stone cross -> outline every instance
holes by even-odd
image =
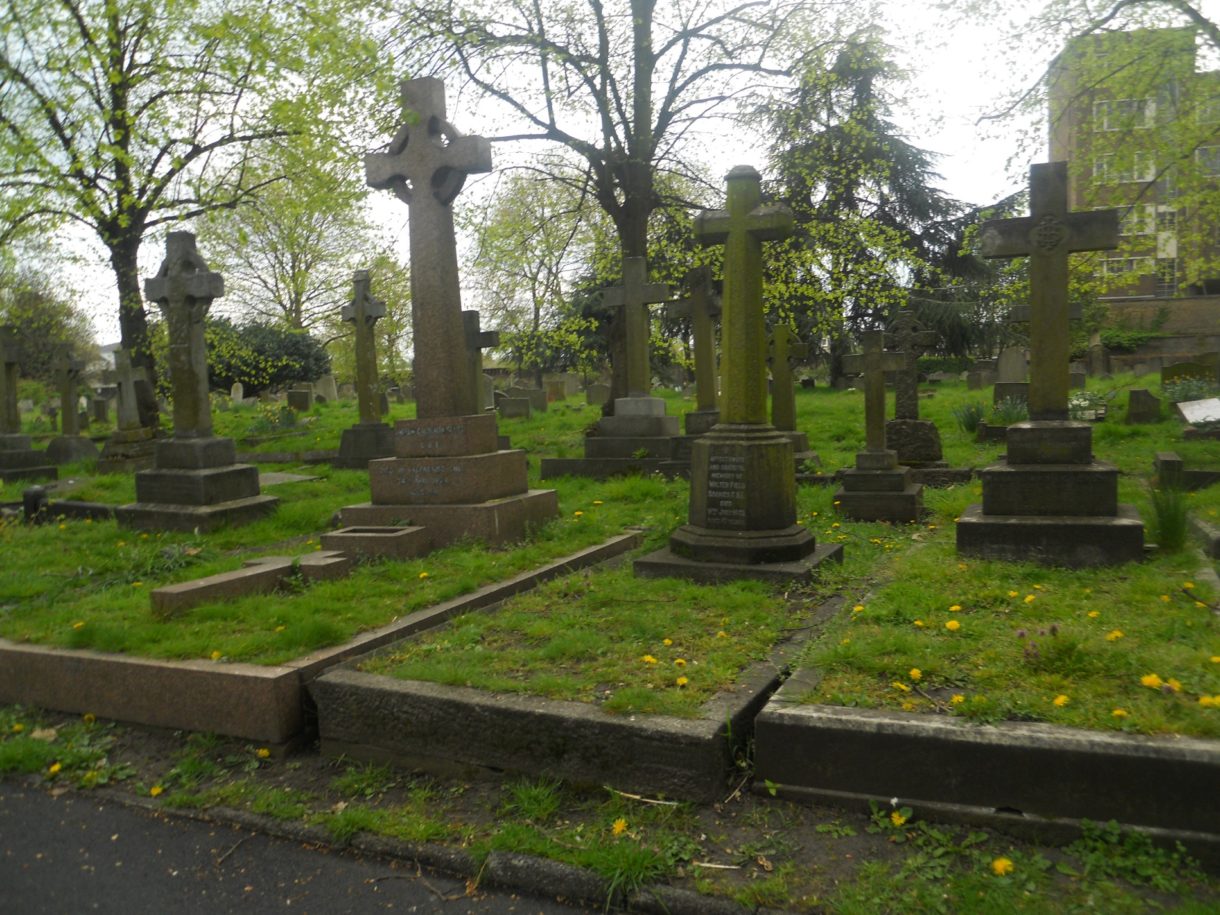
[[[375,322],[386,314],[385,302],[371,297],[369,271],[359,270],[353,273],[354,294],[352,302],[341,309],[341,320],[354,324],[355,337],[356,385],[360,424],[377,424],[381,415],[379,400],[374,328]]]
[[[711,268],[707,266],[700,266],[691,269],[686,276],[686,286],[689,291],[688,297],[671,303],[667,306],[668,316],[676,318],[690,318],[692,327],[694,365],[696,392],[696,410],[701,411],[715,411],[717,407],[717,372],[714,319],[721,314],[720,298],[714,289]]]
[[[120,430],[133,430],[141,428],[136,389],[136,383],[147,383],[147,372],[145,368],[133,366],[129,353],[121,349],[115,349],[114,354],[115,363],[114,380],[118,391],[117,404],[117,425]]]
[[[484,402],[482,381],[483,373],[482,349],[498,346],[500,342],[500,335],[498,330],[482,331],[480,325],[480,317],[477,310],[466,310],[462,312],[469,365],[469,370],[476,393],[478,413],[493,405]]]
[[[791,360],[806,358],[809,354],[809,345],[801,341],[787,324],[777,324],[772,331],[769,350],[772,380],[772,425],[780,431],[796,431],[795,388]]]
[[[919,420],[918,384],[918,359],[921,354],[935,346],[939,340],[939,335],[934,331],[923,329],[910,310],[904,308],[891,323],[886,333],[886,342],[889,348],[903,355],[903,366],[898,372],[895,379],[895,418],[905,420]]]
[[[207,438],[212,434],[204,319],[213,300],[224,295],[223,277],[211,271],[196,249],[195,236],[188,232],[170,232],[167,238],[165,258],[156,277],[144,281],[145,298],[157,304],[166,319],[169,339],[169,366],[173,404],[174,438]]]
[[[670,296],[670,290],[665,284],[647,284],[647,265],[644,257],[631,257],[623,259],[622,286],[605,288],[602,303],[606,308],[624,308],[626,339],[626,397],[644,397],[649,395],[651,376],[649,361],[650,331],[649,304],[665,302]]]
[[[885,372],[900,372],[905,363],[904,354],[884,351],[884,332],[876,330],[862,333],[862,353],[844,355],[843,368],[846,373],[864,376],[866,441],[866,450],[872,452],[886,451],[885,414]]]
[[[21,427],[18,399],[18,372],[21,355],[20,347],[15,330],[10,326],[2,326],[0,330],[0,435],[20,435]]]
[[[766,349],[767,345],[762,304],[762,241],[787,237],[793,232],[794,219],[791,210],[778,206],[761,207],[761,175],[751,166],[736,166],[726,175],[727,191],[726,210],[708,210],[695,216],[693,228],[697,239],[705,246],[724,244],[724,279],[722,325],[722,403],[719,420],[723,424],[767,424]]]
[[[470,415],[477,412],[477,386],[469,371],[461,305],[452,206],[468,175],[492,170],[490,141],[480,136],[461,136],[446,119],[444,82],[433,77],[407,80],[401,84],[403,108],[412,121],[401,126],[385,153],[365,156],[366,181],[370,187],[390,190],[410,207],[409,236],[411,267],[412,315],[415,342],[414,381],[418,418]]]
[[[1070,337],[1068,291],[1068,256],[1071,252],[1115,249],[1119,243],[1119,215],[1116,209],[1068,212],[1067,162],[1032,164],[1030,172],[1030,216],[984,222],[981,234],[982,255],[990,258],[1029,256],[1031,377],[1029,392],[1029,412],[1031,420],[1068,420]]]
[[[66,347],[58,349],[53,362],[54,375],[60,396],[61,412],[61,434],[65,436],[74,436],[80,434],[77,386],[79,378],[85,367],[84,360],[71,358],[70,350]]]

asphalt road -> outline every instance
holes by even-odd
[[[464,880],[416,870],[414,864],[373,859],[301,845],[290,841],[197,821],[163,817],[72,793],[57,797],[10,782],[0,782],[0,913],[7,915],[46,913],[208,913],[244,912],[359,913],[385,911],[416,913],[514,913],[521,915],[556,915],[589,911],[550,901],[525,898],[509,893],[482,893],[467,898]]]

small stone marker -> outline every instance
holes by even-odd
[[[244,386],[242,382],[234,382],[230,389],[230,398],[233,403],[241,404],[244,399]]]
[[[307,412],[313,408],[314,393],[311,385],[301,385],[291,389],[287,393],[287,404],[289,408],[296,412]]]
[[[211,271],[196,249],[194,234],[172,231],[167,237],[166,256],[157,275],[145,281],[145,297],[160,307],[168,328],[170,381],[173,394],[174,438],[156,442],[153,469],[136,473],[136,502],[116,508],[118,526],[146,530],[212,530],[220,526],[247,523],[273,511],[278,499],[260,494],[257,467],[237,463],[234,440],[213,436],[207,376],[207,356],[203,322],[213,300],[224,293],[222,276]]]
[[[610,393],[610,386],[607,384],[596,382],[586,387],[586,401],[588,405],[601,406],[609,401]]]
[[[337,382],[334,375],[329,373],[321,376],[313,383],[315,394],[318,398],[324,398],[324,402],[332,404],[337,402],[339,398]]]
[[[359,418],[358,423],[343,431],[336,466],[362,469],[367,467],[369,460],[388,457],[393,454],[391,430],[388,424],[381,422],[381,417],[388,413],[388,399],[378,388],[375,333],[375,322],[386,315],[385,303],[371,296],[369,271],[359,270],[353,274],[353,300],[341,309],[341,320],[353,324],[356,368],[356,390]]]
[[[77,386],[85,365],[84,360],[73,358],[68,347],[61,347],[54,358],[53,369],[60,396],[61,434],[48,444],[47,458],[57,465],[84,460],[92,460],[98,458],[98,450],[92,441],[80,433]]]
[[[1128,408],[1126,418],[1127,424],[1141,424],[1154,423],[1160,421],[1162,414],[1162,404],[1161,399],[1152,394],[1146,389],[1132,389],[1129,393]]]
[[[718,378],[716,352],[715,320],[721,313],[720,297],[715,290],[710,267],[701,266],[690,269],[686,276],[687,297],[671,303],[666,307],[670,317],[690,319],[693,341],[696,409],[684,415],[684,428],[688,435],[703,434],[718,422]]]
[[[938,430],[934,423],[919,418],[919,382],[918,359],[921,354],[933,348],[940,339],[935,331],[925,330],[909,309],[905,309],[891,322],[886,334],[886,345],[903,356],[903,363],[895,377],[895,418],[886,423],[886,446],[895,452],[899,465],[926,467],[941,462],[943,452]]]
[[[1002,350],[997,361],[997,370],[993,392],[993,403],[998,403],[1004,400],[1016,400],[1027,404],[1029,387],[1026,350],[1022,347],[1012,346]]]
[[[910,482],[910,468],[898,464],[896,452],[888,449],[886,440],[885,373],[903,371],[907,354],[883,350],[885,334],[881,331],[868,331],[861,335],[862,353],[843,356],[844,372],[864,376],[866,449],[856,455],[856,467],[842,472],[842,487],[834,496],[844,517],[860,520],[917,521],[922,513],[922,485]]]
[[[720,423],[692,444],[689,522],[672,533],[668,547],[634,562],[637,576],[678,576],[703,580],[750,578],[778,581],[809,578],[822,560],[841,559],[841,546],[818,548],[812,534],[796,522],[793,444],[766,421],[766,331],[762,309],[762,241],[786,237],[793,231],[793,215],[787,208],[762,206],[760,174],[750,166],[737,166],[727,176],[727,208],[722,211],[704,211],[694,218],[695,235],[703,245],[723,245],[725,270],[722,311],[723,369],[724,381]]]
[[[476,393],[476,412],[482,413],[494,405],[488,395],[484,384],[483,359],[482,350],[500,345],[499,330],[481,330],[479,312],[475,310],[467,310],[462,312],[466,349],[469,369],[472,379],[472,384]]]
[[[1028,402],[1031,420],[1008,427],[1006,460],[982,470],[983,501],[962,511],[956,526],[958,554],[992,559],[1027,560],[1069,567],[1100,566],[1138,560],[1143,556],[1143,526],[1134,508],[1117,503],[1118,468],[1093,460],[1090,424],[1068,420],[1069,360],[1068,255],[1073,252],[1116,248],[1119,242],[1117,209],[1068,212],[1067,162],[1032,165],[1030,175],[1030,217],[985,222],[981,234],[984,257],[1029,256],[1031,373]]]

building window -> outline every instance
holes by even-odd
[[[1123,277],[1130,280],[1142,275],[1154,273],[1153,257],[1127,257],[1105,258],[1101,261],[1103,275],[1109,277]]]
[[[1178,260],[1174,258],[1158,258],[1156,264],[1157,281],[1156,286],[1156,296],[1161,297],[1171,297],[1177,294],[1178,286]]]
[[[1151,156],[1144,152],[1136,151],[1128,158],[1121,159],[1115,154],[1099,156],[1094,159],[1093,173],[1095,183],[1146,183],[1155,180],[1155,164]]]
[[[1093,125],[1095,130],[1110,131],[1133,129],[1146,129],[1153,126],[1155,118],[1155,101],[1151,98],[1097,101],[1093,105]]]
[[[1220,146],[1205,146],[1195,150],[1196,162],[1202,174],[1209,177],[1220,177]]]
[[[1201,102],[1199,106],[1196,110],[1196,118],[1198,123],[1203,125],[1220,123],[1220,98],[1210,98]]]
[[[1140,204],[1131,206],[1119,208],[1120,221],[1119,230],[1120,235],[1125,237],[1151,235],[1156,231],[1156,208],[1154,204]]]
[[[1172,210],[1161,210],[1156,214],[1157,224],[1157,231],[1163,233],[1172,233],[1176,232],[1176,211]]]

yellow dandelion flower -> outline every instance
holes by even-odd
[[[1171,601],[1171,597],[1167,594],[1160,595],[1160,601],[1167,603]]]
[[[620,836],[627,831],[628,825],[626,819],[622,817],[615,819],[611,827],[612,836]]]
[[[961,605],[956,604],[949,606],[949,612],[960,612],[962,608],[961,609]]]
[[[75,630],[79,630],[87,624],[83,621],[76,621],[72,623],[72,628]]]
[[[865,609],[864,605],[858,604],[852,607],[852,613],[859,613],[864,611]]]
[[[271,753],[270,749],[266,747],[257,748],[256,755],[260,759],[267,759],[270,757]]]
[[[155,798],[162,794],[164,789],[161,785],[153,785],[149,790],[150,796]]]
[[[962,694],[953,694],[950,700],[951,704],[956,705],[961,704],[965,702],[965,696]]]
[[[430,577],[428,572],[424,571],[419,573],[418,579],[422,580],[426,579]]]
[[[890,820],[895,827],[901,827],[906,823],[908,818],[899,811],[895,810],[890,813]]]
[[[210,655],[211,660],[216,661],[220,660],[222,656],[222,652],[218,650],[213,650]]]
[[[1155,689],[1159,689],[1163,684],[1162,679],[1156,673],[1151,673],[1145,675],[1140,678],[1140,681],[1143,686]]]
[[[1007,876],[1013,872],[1015,868],[1014,864],[1008,857],[996,857],[991,863],[991,869],[994,874],[999,877]]]
[[[1036,595],[1032,594],[1027,594],[1024,598],[1024,603],[1029,604],[1036,600]]]
[[[593,500],[592,503],[595,506],[599,506],[603,504],[604,504],[603,500]]]
[[[1198,703],[1200,706],[1209,708],[1216,706],[1216,700],[1214,696],[1203,695],[1198,698]]]
[[[583,516],[584,512],[580,510],[577,510],[573,512],[574,517],[578,518]]]
[[[25,726],[22,722],[17,722],[12,725],[10,729],[11,733],[17,734],[21,733],[25,730]]]
[[[58,525],[58,530],[62,531],[67,529],[67,525],[62,523]]]
[[[657,659],[653,656],[649,654],[645,654],[641,659],[644,663],[649,664],[657,664]]]
[[[1088,618],[1093,619],[1097,619],[1100,615],[1100,611],[1096,610],[1092,610],[1087,613]]]
[[[1195,589],[1195,583],[1191,581],[1183,582],[1182,587],[1187,590]]]
[[[728,637],[728,633],[723,630],[717,631],[716,637],[719,638],[724,639]]]
[[[674,660],[674,665],[680,668],[685,667],[687,663],[685,659],[679,657]]]
[[[286,630],[286,626],[282,625],[280,625],[274,628],[276,633],[281,633]]]
[[[96,716],[92,713],[86,713],[82,716],[82,720],[85,724],[90,725],[94,724],[96,721]]]
[[[137,580],[132,582],[132,587],[134,588],[138,588],[142,587],[142,581]]]
[[[966,571],[967,567],[966,563],[960,561],[957,565],[958,571]]]
[[[901,704],[901,710],[909,712],[914,711],[916,707],[916,703],[911,700],[904,700]]]
[[[925,626],[924,621],[920,619],[913,620],[913,625],[918,628],[922,628]]]
[[[922,679],[922,671],[918,668],[912,668],[909,672],[909,676],[912,681],[918,681]]]
[[[961,624],[956,620],[950,620],[945,623],[945,628],[952,632],[956,632],[961,628]]]
[[[1112,712],[1112,717],[1119,718],[1124,718],[1128,716],[1128,712],[1122,708],[1115,708]]]
[[[1164,685],[1170,688],[1169,689],[1176,693],[1181,691],[1182,687],[1180,681],[1174,678],[1167,678]]]
[[[1120,629],[1116,629],[1109,632],[1105,637],[1107,641],[1116,641],[1124,637],[1125,635]]]
[[[58,774],[61,771],[62,767],[61,763],[57,761],[51,765],[48,769],[48,774],[53,776]]]
[[[1209,658],[1209,662],[1220,664],[1220,655],[1214,655]]]
[[[1040,590],[1038,591],[1044,590],[1044,586],[1040,584],[1034,584],[1033,587],[1036,590]]]
[[[684,687],[688,684],[689,680],[686,676],[678,676],[675,682],[678,687]]]
[[[832,529],[836,529],[840,527],[840,525],[838,522],[834,522],[831,526]]]
[[[1015,590],[1009,590],[1006,595],[1010,598],[1014,598],[1019,596],[1019,592]]]
[[[673,642],[671,638],[663,638],[662,644],[667,647],[672,646]]]
[[[911,687],[904,683],[900,681],[893,681],[891,685],[897,690],[904,692],[910,692]]]
[[[1052,700],[1052,704],[1056,707],[1063,707],[1070,703],[1070,697],[1065,694],[1059,694]]]

